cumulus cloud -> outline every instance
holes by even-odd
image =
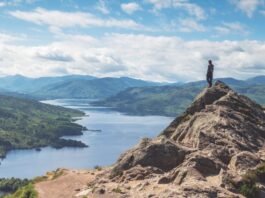
[[[0,43],[9,42],[15,40],[16,38],[10,35],[4,34],[5,33],[0,33]]]
[[[164,31],[173,32],[182,32],[186,33],[201,32],[205,32],[207,31],[207,27],[200,21],[198,21],[192,18],[181,18],[179,19],[171,20],[170,23],[167,24],[162,27]]]
[[[0,31],[0,44],[3,43],[8,43],[18,41],[20,41],[24,39],[24,36],[22,35],[18,36],[10,35],[5,33],[1,33]]]
[[[36,53],[36,57],[47,60],[54,61],[68,62],[72,62],[73,60],[73,58],[69,55],[62,52],[58,50],[54,50],[56,51],[39,51]]]
[[[166,30],[173,31],[171,30],[176,30],[180,32],[205,32],[207,28],[203,25],[202,21],[206,19],[207,16],[203,8],[198,5],[194,3],[192,3],[188,0],[145,0],[145,2],[152,4],[153,4],[155,11],[168,8],[173,8],[186,12],[186,16],[184,17],[182,16],[176,19],[171,19],[171,23],[166,24],[165,26]]]
[[[196,17],[197,20],[205,19],[206,17],[206,15],[204,9],[198,5],[194,3],[192,3],[187,0],[144,0],[147,2],[153,4],[155,9],[160,10],[158,9],[171,8],[176,8],[185,10],[190,16],[192,16]]]
[[[10,15],[19,19],[30,22],[40,25],[47,25],[53,27],[61,28],[78,27],[112,27],[116,28],[135,29],[143,29],[144,27],[132,20],[120,20],[112,18],[108,19],[102,19],[90,13],[86,12],[67,12],[55,10],[47,10],[43,8],[37,8],[32,11],[22,11],[18,10],[9,12]]]
[[[264,5],[265,1],[263,0],[229,0],[232,4],[236,6],[236,8],[240,10],[245,13],[248,17],[252,17],[253,14],[256,10],[259,5]]]
[[[83,59],[89,64],[94,67],[97,68],[97,72],[107,73],[120,72],[127,70],[126,66],[125,68],[122,61],[119,57],[115,57],[110,51],[101,51],[100,53],[90,54],[85,54],[83,55]]]
[[[259,41],[209,41],[205,40],[185,41],[177,37],[163,36],[150,36],[138,34],[107,34],[99,38],[95,38],[88,35],[64,35],[59,40],[43,46],[31,46],[17,45],[10,43],[4,43],[0,45],[0,73],[5,74],[20,74],[32,76],[60,75],[65,73],[76,74],[85,74],[99,76],[126,76],[140,78],[147,80],[158,81],[191,81],[204,79],[207,68],[207,60],[212,58],[216,67],[215,77],[226,77],[245,78],[254,76],[265,72],[265,59],[264,54],[265,46],[265,42]]]
[[[134,13],[134,12],[142,9],[140,5],[134,2],[129,2],[131,3],[127,3],[121,4],[121,9],[128,14],[130,14]]]

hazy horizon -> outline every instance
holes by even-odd
[[[0,78],[11,77],[19,76],[28,78],[32,79],[45,78],[54,78],[59,77],[76,76],[85,76],[99,78],[97,79],[104,78],[129,78],[139,80],[154,82],[161,83],[188,83],[193,82],[204,81],[205,79],[194,80],[188,81],[177,81],[179,80],[173,81],[157,81],[147,80],[139,78],[130,77],[126,76],[106,76],[100,77],[84,74],[74,74],[56,75],[46,76],[32,77],[19,74],[13,74],[15,75],[10,75],[0,76]],[[237,80],[242,80],[242,81],[257,77],[265,77],[265,75],[259,75],[255,76],[252,76],[254,77],[239,79],[241,78],[235,78],[230,76],[220,77],[215,78],[212,80],[222,79],[231,78]]]

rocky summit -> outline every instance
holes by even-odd
[[[222,82],[217,81],[213,87],[204,89],[190,106],[182,115],[178,117],[157,137],[153,139],[145,138],[137,145],[120,156],[118,160],[113,166],[99,170],[92,174],[95,176],[88,182],[87,186],[79,195],[91,197],[157,197],[161,198],[176,197],[180,197],[193,198],[191,197],[212,198],[221,197],[226,198],[231,197],[265,197],[265,167],[264,163],[265,157],[265,115],[263,107],[246,97],[238,94]]]

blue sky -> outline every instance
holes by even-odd
[[[101,77],[108,76],[126,76],[156,81],[190,81],[204,79],[208,59],[213,59],[216,68],[215,77],[225,77],[229,76],[242,79],[248,78],[253,76],[265,74],[265,60],[264,56],[265,48],[264,38],[265,28],[265,0],[145,0],[139,1],[101,0],[0,0],[0,76],[19,74],[33,77],[75,74],[87,74]]]

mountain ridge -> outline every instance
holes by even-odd
[[[103,106],[110,107],[122,112],[135,115],[156,115],[173,116],[180,115],[188,106],[192,102],[195,97],[206,84],[205,81],[200,81],[196,82],[192,82],[176,86],[169,85],[165,86],[159,86],[136,88],[130,88],[106,99],[97,101],[91,104],[97,106]],[[224,78],[222,79],[241,94],[247,95],[252,99],[261,104],[265,105],[265,84],[260,83],[250,84],[245,81],[238,80],[231,78]]]
[[[39,100],[65,98],[74,98],[105,99],[110,97],[114,97],[121,92],[133,87],[158,87],[162,86],[179,87],[186,87],[198,90],[194,94],[194,95],[198,93],[201,88],[205,85],[205,81],[201,81],[184,83],[162,83],[147,81],[126,77],[113,78],[113,77],[98,78],[93,76],[83,75],[71,75],[50,77],[30,78],[20,75],[13,76],[0,77],[0,93],[25,98],[30,98]],[[236,89],[241,87],[242,91],[246,87],[247,91],[253,92],[252,86],[258,87],[259,86],[264,86],[265,76],[257,76],[246,80],[239,80],[232,78],[218,78],[221,80],[231,85]],[[262,96],[256,95],[259,93],[257,89],[256,93],[251,93],[252,97],[256,97],[258,102],[262,101]],[[175,116],[172,111],[164,114],[166,115]],[[189,100],[181,107],[185,109],[186,105],[192,100]],[[179,103],[175,99],[174,103]],[[148,103],[144,105],[148,107]],[[143,108],[137,109],[139,111]]]
[[[42,89],[42,87],[52,84],[60,82],[78,79],[95,79],[96,77],[84,75],[69,75],[65,76],[47,77],[32,78],[19,75],[15,75],[13,76],[9,76],[1,77],[0,80],[0,86],[8,91],[15,92],[28,93],[36,91],[38,89]]]
[[[117,93],[130,87],[143,87],[147,86],[158,85],[156,83],[129,78],[112,78],[108,77],[106,78],[101,78],[89,80],[81,79],[73,81],[63,82],[58,83],[48,86],[44,87],[40,90],[31,94],[34,96],[51,99],[55,97],[56,99],[61,98],[88,98],[90,99],[105,98],[112,95]]]
[[[19,94],[25,94],[27,98],[33,98],[42,100],[47,99],[70,98],[87,98],[92,99],[105,98],[109,96],[117,93],[130,87],[140,87],[149,86],[160,85],[160,83],[151,82],[127,77],[112,78],[112,77],[99,78],[91,76],[81,75],[73,75],[54,77],[29,78],[20,75],[16,75],[14,76],[9,76],[0,78],[0,88],[4,89],[0,92],[4,94],[6,93],[15,95],[15,91]]]

